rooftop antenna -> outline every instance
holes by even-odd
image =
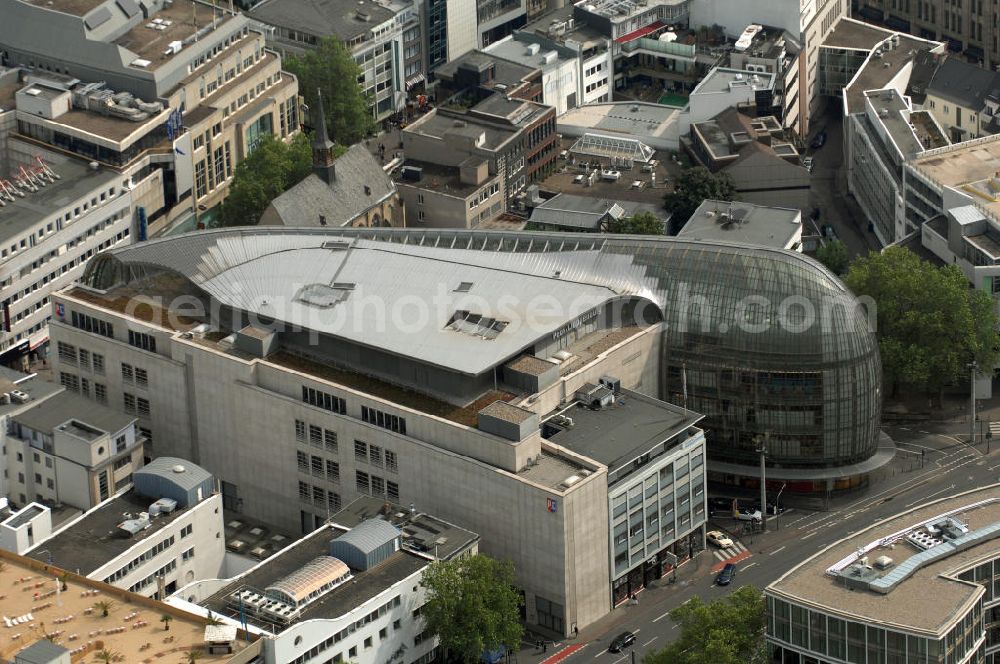
[[[197,10],[197,2],[194,0],[192,0],[192,12],[194,31],[194,38],[196,42],[198,39],[198,33]]]
[[[231,16],[235,16],[235,13],[233,0],[229,0],[229,4],[230,14]]]
[[[212,26],[213,30],[216,28],[217,14],[218,14],[217,7],[217,0],[212,0],[213,12]]]

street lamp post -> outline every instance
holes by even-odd
[[[976,442],[975,435],[976,411],[976,387],[975,382],[976,378],[977,362],[974,361],[968,364],[970,371],[970,383],[971,393],[970,406],[971,410],[970,431],[970,444],[974,447]]]
[[[760,477],[761,509],[761,531],[765,533],[767,529],[766,516],[767,507],[766,502],[766,473],[765,464],[767,433],[765,436],[757,440],[759,446],[756,450],[760,455]]]
[[[776,529],[780,531],[780,497],[787,483],[783,482],[781,487],[776,497],[775,509],[776,523]]]

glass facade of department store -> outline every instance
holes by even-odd
[[[969,612],[958,618],[942,640],[884,628],[878,625],[851,620],[803,607],[769,595],[767,599],[768,620],[767,637],[771,661],[778,664],[980,664],[986,661],[982,602],[976,603]]]

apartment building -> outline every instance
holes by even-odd
[[[47,538],[37,538],[24,555],[59,567],[76,570],[85,577],[149,597],[163,599],[181,586],[196,580],[216,578],[224,571],[225,544],[221,536],[224,523],[220,496],[212,475],[193,463],[174,457],[158,457],[133,474],[134,489],[120,491],[79,516],[56,526]]]
[[[195,582],[179,589],[167,602],[192,613],[207,615],[265,636],[263,664],[317,664],[321,662],[344,661],[372,664],[389,660],[412,664],[427,664],[437,656],[437,638],[428,632],[420,614],[427,597],[421,579],[434,560],[452,560],[477,554],[478,535],[431,515],[373,497],[360,497],[330,517],[326,523],[280,553],[236,577]]]
[[[941,126],[947,129],[952,142],[960,142],[1000,132],[1000,73],[961,60],[959,56],[945,57],[935,56],[934,70],[925,88],[921,105],[932,114]]]
[[[66,374],[65,391],[53,395],[11,416],[4,439],[6,458],[4,468],[8,474],[9,498],[19,505],[36,502],[48,505],[69,506],[86,511],[132,485],[135,472],[143,466],[143,440],[136,427],[136,417],[98,404],[78,394],[84,386],[89,397],[88,381]],[[71,366],[70,348],[64,344],[60,349]]]
[[[188,652],[195,651],[197,660],[206,664],[255,664],[263,661],[263,643],[256,635],[234,628],[212,625],[208,619],[136,593],[132,593],[86,577],[67,568],[0,550],[0,586],[8,590],[3,607],[3,614],[7,621],[4,640],[0,646],[0,655],[5,661],[59,663],[94,659],[101,648],[119,654],[125,662],[176,658],[179,647]],[[40,589],[36,592],[8,592],[29,581]],[[94,605],[109,607],[107,615]],[[43,620],[46,626],[45,631],[38,627]],[[166,615],[170,622],[161,620]],[[164,625],[170,626],[165,634]]]
[[[301,0],[267,0],[254,6],[248,16],[272,29],[266,31],[269,45],[283,55],[300,55],[326,37],[336,38],[347,46],[361,70],[360,85],[369,102],[373,118],[378,122],[404,109],[408,91],[424,81],[425,74],[423,37],[418,4],[411,1],[379,2],[372,0],[324,0],[318,3]]]
[[[767,643],[773,661],[830,663],[848,661],[879,661],[915,664],[946,662],[995,662],[998,657],[996,573],[1000,552],[994,532],[1000,523],[1000,486],[992,485],[917,507],[884,520],[827,547],[783,575],[765,589],[767,608]]]

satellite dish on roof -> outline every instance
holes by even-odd
[[[186,469],[183,465],[177,464],[172,467],[172,471],[179,474],[184,473]]]

